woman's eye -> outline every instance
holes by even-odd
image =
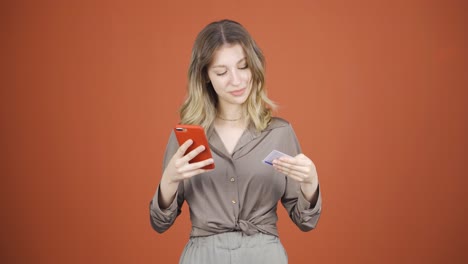
[[[247,63],[246,65],[240,67],[239,69],[247,69],[248,67]]]
[[[221,76],[225,75],[227,71],[226,72],[220,73],[216,73],[217,76]]]

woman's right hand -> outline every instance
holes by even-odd
[[[188,162],[205,150],[205,146],[201,145],[185,155],[184,154],[187,150],[194,142],[190,139],[181,145],[171,159],[166,168],[162,176],[162,180],[169,184],[177,183],[185,179],[189,178],[210,170],[202,168],[213,163],[214,162],[212,158],[204,160],[199,162],[193,163]]]
[[[185,155],[184,155],[187,150],[193,143],[193,141],[189,139],[181,145],[171,159],[163,173],[160,186],[160,191],[159,202],[161,208],[167,208],[171,204],[175,197],[180,180],[181,181],[210,170],[202,168],[215,162],[212,158],[193,163],[188,162],[205,150],[205,146],[201,145],[196,148]]]

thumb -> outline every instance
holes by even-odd
[[[302,153],[299,154],[295,157],[297,158],[304,159],[308,159],[307,156],[306,156]]]

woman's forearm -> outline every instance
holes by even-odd
[[[159,190],[159,195],[158,199],[159,203],[159,208],[164,209],[168,208],[173,201],[174,201],[176,193],[178,188],[179,182],[174,182],[170,183],[164,180],[164,176],[160,183]]]

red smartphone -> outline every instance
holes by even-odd
[[[201,145],[205,145],[205,150],[198,154],[196,157],[189,161],[189,163],[193,163],[201,161],[212,158],[211,150],[210,150],[207,138],[206,137],[205,132],[203,127],[196,125],[177,125],[174,129],[175,134],[179,144],[179,146],[188,140],[192,138],[193,143],[187,150],[184,155],[188,153],[196,148]],[[215,167],[214,163],[210,164],[202,168],[204,169],[214,169]]]

